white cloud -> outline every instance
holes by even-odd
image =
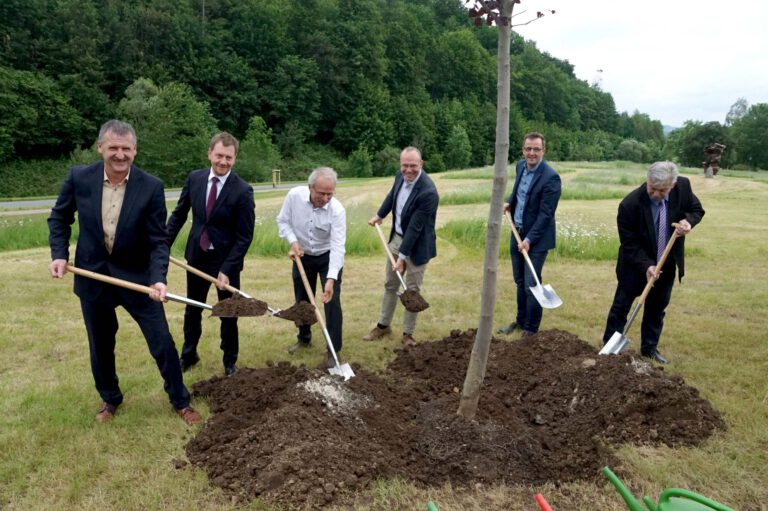
[[[515,18],[513,23],[523,23],[539,10],[553,9],[557,12],[528,25],[513,28],[522,36],[535,42],[539,49],[574,65],[576,76],[591,83],[601,77],[601,88],[613,95],[618,110],[631,113],[637,110],[668,125],[680,126],[687,120],[723,122],[732,104],[740,97],[745,97],[750,104],[768,103],[768,3],[757,0],[733,0],[727,3],[710,0],[647,0],[643,3],[603,0],[523,0],[514,12],[529,11]]]

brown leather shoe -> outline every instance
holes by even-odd
[[[325,367],[329,369],[332,368],[336,367],[336,362],[332,354],[328,350],[325,363]],[[339,356],[337,353],[337,357]]]
[[[416,345],[416,342],[411,334],[405,333],[404,332],[402,340],[403,344],[406,348],[412,347]]]
[[[101,409],[97,412],[96,416],[96,420],[101,423],[105,423],[113,419],[116,413],[117,406],[104,402],[103,401]]]
[[[383,328],[381,328],[377,325],[366,335],[362,339],[366,341],[373,341],[378,339],[386,335],[391,334],[391,327],[387,326]]]
[[[202,419],[199,413],[190,406],[180,409],[176,409],[176,413],[190,426],[200,423]]]
[[[535,333],[527,330],[523,330],[522,335],[521,333],[521,338],[526,338],[535,335]]]

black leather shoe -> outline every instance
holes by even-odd
[[[661,356],[660,352],[657,350],[650,354],[644,355],[643,356],[652,360],[660,364],[668,364],[669,360],[662,355]]]
[[[520,329],[520,327],[515,321],[507,326],[497,329],[497,333],[501,334],[505,334],[507,335],[511,334],[516,330]]]
[[[235,374],[238,370],[237,366],[234,364],[230,364],[232,365],[225,365],[224,369],[226,376],[231,376]]]
[[[300,342],[297,342],[288,349],[288,354],[292,354],[298,350],[301,349],[309,347],[311,343],[303,343],[299,341]]]
[[[181,365],[182,372],[186,372],[199,362],[200,360],[199,356],[195,355],[194,357],[191,357],[187,359],[182,358],[180,361]]]

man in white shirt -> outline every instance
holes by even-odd
[[[313,170],[308,179],[308,186],[298,186],[290,190],[276,219],[279,230],[279,236],[290,244],[288,255],[293,260],[300,257],[313,293],[320,278],[326,323],[336,354],[342,350],[342,326],[343,318],[340,297],[346,238],[346,213],[344,207],[334,196],[337,180],[337,173],[329,167],[321,167]],[[310,325],[299,326],[296,344],[289,348],[289,354],[310,345],[312,335]],[[309,301],[295,261],[292,274],[296,301]],[[330,368],[336,365],[330,352],[326,361]]]

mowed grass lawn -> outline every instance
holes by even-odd
[[[135,323],[121,310],[116,357],[125,401],[116,420],[104,426],[93,421],[99,403],[90,372],[86,337],[71,277],[57,281],[47,276],[48,249],[37,248],[2,252],[0,316],[0,510],[188,510],[279,510],[259,502],[236,502],[209,483],[204,472],[184,464],[184,446],[196,431],[185,426],[170,408],[157,370]],[[687,274],[683,284],[675,286],[660,348],[673,362],[664,370],[681,376],[724,414],[729,429],[695,449],[656,447],[622,447],[617,454],[632,477],[625,480],[635,494],[656,497],[666,486],[692,489],[741,511],[768,510],[768,182],[762,174],[736,173],[707,180],[690,168],[692,183],[708,214],[687,240]],[[553,286],[565,302],[561,308],[545,312],[542,328],[566,329],[597,347],[614,290],[615,218],[619,198],[644,181],[644,167],[638,165],[555,163],[562,174],[565,194],[557,213],[565,245],[583,244],[551,255],[542,279]],[[441,339],[453,329],[477,327],[483,258],[482,243],[461,241],[478,233],[451,234],[450,228],[478,218],[481,228],[488,214],[491,169],[477,169],[434,176],[442,197],[452,197],[439,210],[438,258],[430,264],[422,293],[432,305],[420,318],[417,340]],[[376,323],[385,259],[374,230],[360,224],[373,214],[390,186],[391,178],[344,183],[338,190],[338,198],[347,206],[357,254],[348,255],[344,273],[345,359],[373,370],[385,368],[399,342],[396,337],[378,344],[358,340]],[[352,510],[423,510],[431,498],[442,510],[535,510],[532,494],[542,490],[555,510],[626,510],[617,492],[606,483],[579,483],[531,488],[509,485],[496,487],[419,489],[405,481],[382,481],[358,499]],[[289,260],[277,253],[275,218],[283,193],[256,194],[260,244],[246,262],[242,288],[276,308],[293,304]],[[273,360],[315,365],[323,359],[323,343],[290,357],[286,352],[296,334],[292,323],[268,317],[241,319],[241,366],[260,367]],[[188,384],[222,373],[216,319],[206,319],[200,349],[203,362],[185,377]],[[502,240],[501,279],[494,323],[499,326],[512,320],[514,293],[507,257],[508,233]],[[183,306],[172,302],[165,306],[177,345],[181,345]],[[172,266],[169,271],[169,289],[184,295],[183,271]],[[207,418],[209,411],[204,400],[192,402]],[[629,334],[637,347],[639,320]],[[46,215],[37,215],[28,222],[41,225]],[[398,328],[403,318],[398,310],[394,325]],[[631,394],[633,389],[616,388],[616,392]]]

